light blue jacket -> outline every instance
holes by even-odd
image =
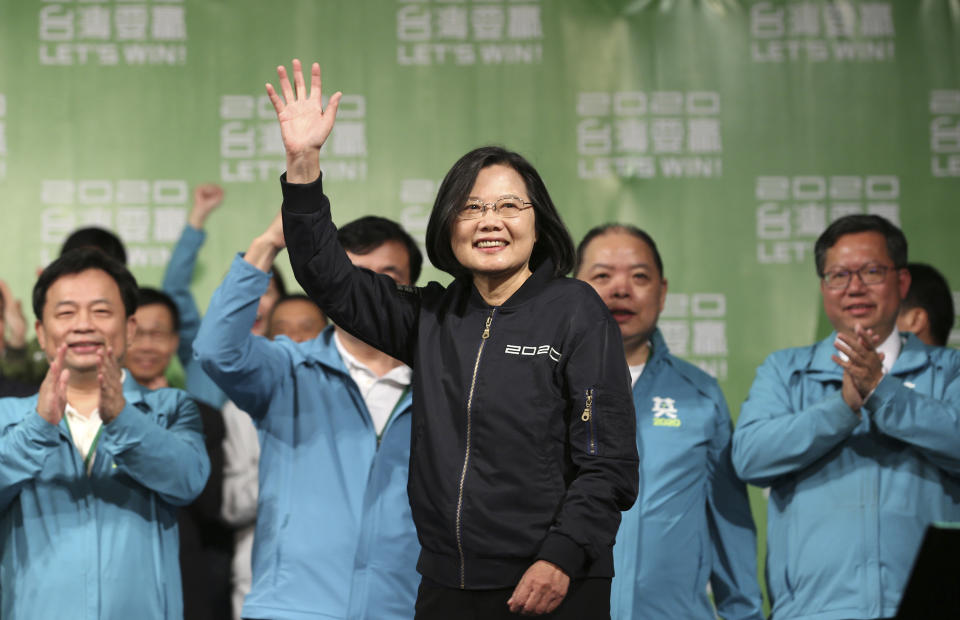
[[[926,346],[909,334],[890,373],[883,378],[857,417],[841,397],[842,369],[831,360],[836,333],[815,345],[777,351],[761,365],[741,413],[733,442],[733,462],[742,479],[759,486],[769,486],[767,580],[774,619],[828,619],[893,617],[926,526],[933,521],[960,521],[960,351]]]
[[[651,337],[651,353],[644,370],[632,388],[637,417],[637,439],[641,462],[642,495],[631,509],[624,513],[614,549],[615,573],[611,596],[611,612],[613,619],[676,620],[713,620],[716,615],[706,591],[709,580],[720,615],[727,620],[762,619],[762,598],[757,580],[756,535],[745,486],[737,477],[730,461],[731,420],[724,397],[716,381],[702,370],[670,354],[659,329]]]
[[[419,578],[415,568],[420,550],[406,493],[410,441],[411,395],[403,395],[381,437],[377,436],[362,396],[343,363],[333,339],[333,328],[329,328],[314,340],[299,344],[282,336],[273,341],[250,334],[259,299],[267,288],[269,276],[236,256],[227,277],[214,294],[194,345],[197,359],[240,408],[250,413],[258,431],[261,446],[258,507],[253,554],[253,584],[243,608],[243,617],[281,619],[340,618],[382,620],[412,618]]]
[[[89,477],[64,419],[55,427],[36,414],[37,397],[0,399],[0,584],[3,618],[107,620],[144,619],[180,620],[183,616],[176,508],[190,503],[202,490],[209,474],[209,463],[203,441],[201,420],[195,404],[180,389],[142,390],[125,383],[126,406],[116,419],[103,426]]]
[[[186,388],[190,395],[218,410],[222,409],[227,399],[226,395],[204,371],[200,364],[193,356],[193,343],[200,327],[201,317],[190,287],[196,265],[198,254],[206,238],[206,232],[186,225],[173,250],[165,271],[162,287],[163,291],[170,295],[177,307],[180,321],[178,357],[184,369],[186,381]]]

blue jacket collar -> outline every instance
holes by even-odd
[[[284,343],[291,352],[295,364],[318,364],[344,374],[350,374],[341,357],[334,341],[335,329],[333,325],[329,325],[314,339],[301,343],[296,343],[290,340],[285,336],[278,336],[276,341]]]
[[[650,366],[661,363],[669,357],[670,352],[665,340],[659,328],[655,328],[654,333],[649,337],[650,354],[647,361],[647,365]]]

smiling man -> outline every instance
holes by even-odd
[[[155,389],[169,386],[165,373],[179,345],[179,332],[180,326],[178,310],[172,299],[164,293],[153,288],[143,287],[138,290],[138,303],[135,315],[137,327],[126,356],[126,368],[139,384],[149,389]]]
[[[5,618],[133,618],[172,619],[183,617],[177,549],[176,506],[188,503],[201,491],[209,471],[196,407],[183,391],[167,389],[149,392],[136,387],[125,389],[121,363],[135,328],[136,283],[126,268],[97,249],[79,249],[64,254],[41,273],[33,293],[37,337],[51,364],[37,396],[0,399],[0,588],[3,592],[0,615]]]
[[[644,231],[630,225],[612,224],[591,229],[578,246],[576,277],[591,284],[609,308],[620,327],[626,359],[630,368],[637,421],[637,440],[641,461],[642,495],[631,509],[624,513],[614,549],[615,574],[611,592],[611,614],[613,618],[713,620],[719,614],[727,620],[760,620],[763,616],[760,590],[756,577],[756,536],[744,483],[738,480],[730,462],[731,422],[725,399],[716,381],[700,369],[672,355],[656,325],[668,292],[662,261],[654,240]],[[716,611],[707,594],[708,582],[713,587]]]
[[[896,324],[900,306],[910,284],[906,239],[901,231],[885,219],[871,215],[852,215],[834,221],[814,244],[824,310],[836,332],[817,344],[774,352],[759,369],[734,434],[733,462],[744,481],[769,488],[767,580],[774,619],[801,618],[836,619],[893,617],[924,531],[932,521],[960,521],[960,351],[925,346],[915,335],[899,333]]]

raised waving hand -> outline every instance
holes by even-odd
[[[310,89],[308,93],[305,83],[301,63],[295,58],[292,62],[293,70],[293,86],[290,81],[285,67],[281,65],[277,69],[282,97],[268,82],[265,87],[277,114],[287,158],[287,181],[293,183],[306,183],[314,180],[320,175],[318,152],[331,132],[342,93],[338,91],[331,96],[326,109],[323,109],[321,98],[321,73],[319,64],[315,62],[311,67]]]

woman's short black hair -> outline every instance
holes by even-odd
[[[138,294],[137,308],[152,305],[161,305],[167,308],[171,316],[172,327],[174,332],[180,333],[180,320],[179,311],[173,299],[166,293],[160,290],[149,287],[139,287]]]
[[[51,285],[63,276],[77,274],[90,269],[99,269],[108,274],[117,283],[127,318],[135,313],[138,303],[138,287],[135,279],[125,266],[98,249],[87,247],[83,247],[66,252],[46,267],[38,278],[33,290],[32,303],[35,316],[42,321],[47,292]]]
[[[537,238],[530,260],[530,267],[535,270],[547,258],[553,259],[555,276],[563,276],[573,268],[575,255],[573,241],[536,169],[521,155],[497,146],[485,146],[469,152],[459,159],[448,172],[441,184],[430,217],[426,234],[426,246],[429,259],[435,267],[458,278],[469,273],[457,260],[453,252],[451,242],[451,228],[460,209],[465,205],[479,172],[489,166],[500,164],[513,168],[524,181],[529,198],[533,205]]]

